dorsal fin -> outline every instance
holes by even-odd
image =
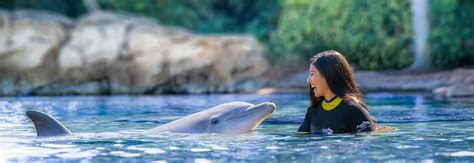
[[[50,116],[45,113],[38,111],[27,111],[26,114],[31,120],[34,124],[36,131],[38,137],[53,136],[66,136],[72,134],[66,127],[57,120],[54,118]]]

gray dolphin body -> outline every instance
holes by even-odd
[[[149,133],[160,133],[164,132],[185,133],[220,133],[224,134],[247,133],[252,131],[267,118],[269,117],[276,107],[274,103],[267,102],[256,105],[243,102],[231,102],[222,104],[206,110],[199,112],[190,115],[165,124],[144,132]],[[38,137],[53,136],[64,136],[71,135],[70,131],[56,119],[42,112],[36,111],[27,111],[26,114],[34,124],[36,131]]]
[[[35,126],[36,132],[38,137],[57,136],[65,136],[70,135],[72,134],[69,129],[68,129],[56,119],[42,112],[36,111],[27,111],[26,114],[28,116]]]

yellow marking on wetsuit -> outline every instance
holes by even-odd
[[[322,102],[322,108],[327,111],[333,110],[335,108],[341,103],[343,99],[339,97],[337,97],[337,98],[333,100],[328,103],[324,100]]]

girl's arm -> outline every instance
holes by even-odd
[[[308,107],[307,112],[303,121],[297,131],[299,133],[309,133],[310,131],[311,114],[311,107]]]

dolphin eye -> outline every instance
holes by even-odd
[[[211,124],[217,124],[219,122],[218,119],[211,119]]]

